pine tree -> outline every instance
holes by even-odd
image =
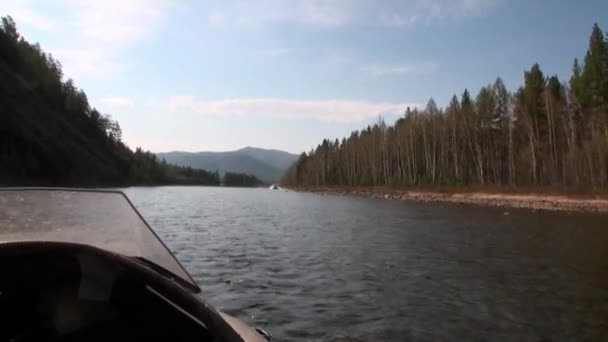
[[[433,100],[429,101],[425,109],[407,108],[403,116],[391,126],[382,121],[359,132],[353,132],[350,137],[342,141],[338,149],[333,148],[331,173],[346,174],[345,181],[334,177],[328,178],[328,184],[367,185],[436,185],[451,184],[520,186],[525,185],[570,187],[579,189],[608,191],[608,97],[606,93],[608,77],[608,44],[597,24],[593,29],[585,62],[580,64],[575,58],[570,81],[565,85],[556,76],[546,77],[537,63],[525,72],[523,85],[511,96],[500,77],[491,85],[482,88],[474,101],[467,89],[460,98],[453,96],[444,112]],[[294,172],[289,171],[284,181],[292,185],[311,185],[325,171],[321,166],[325,156],[323,149],[319,148],[297,162],[294,167],[303,178],[293,178]]]
[[[503,130],[505,125],[508,120],[509,99],[510,97],[509,93],[501,78],[498,77],[492,87],[494,98],[494,102],[495,106],[492,118],[492,128],[495,130]]]
[[[581,79],[581,88],[580,100],[584,108],[593,112],[606,108],[606,103],[608,99],[608,81],[607,44],[604,38],[602,31],[596,23],[593,28],[589,41],[589,47],[586,54]]]

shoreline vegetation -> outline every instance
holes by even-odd
[[[392,125],[379,116],[378,121],[339,140],[324,139],[315,149],[301,155],[298,160],[286,173],[280,184],[287,187],[374,197],[409,199],[427,202],[467,203],[542,209],[605,211],[608,197],[608,36],[595,24],[590,35],[588,47],[583,62],[575,58],[569,80],[545,74],[537,63],[523,72],[523,82],[513,93],[508,90],[499,76],[494,83],[481,87],[476,96],[466,88],[461,96],[454,95],[448,105],[441,109],[431,97],[425,108],[408,108]],[[412,189],[432,189],[428,191],[416,191]]]
[[[299,192],[308,192],[323,195],[349,196],[428,203],[442,203],[460,205],[474,205],[483,207],[514,208],[555,211],[568,211],[602,213],[608,213],[608,196],[555,193],[542,190],[538,192],[524,192],[520,189],[499,190],[495,189],[470,188],[464,189],[440,188],[436,189],[414,188],[376,187],[341,187],[337,186],[327,187],[311,186],[307,187],[288,187],[289,190]]]
[[[243,173],[230,172],[226,172],[223,177],[222,185],[228,187],[259,187],[265,184],[261,181],[256,176]]]

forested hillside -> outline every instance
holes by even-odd
[[[176,167],[160,161],[154,154],[137,149],[134,153],[121,140],[122,133],[118,122],[90,106],[86,94],[70,79],[64,80],[61,64],[50,54],[45,53],[38,44],[31,44],[21,37],[11,17],[3,17],[0,29],[0,185],[84,185],[183,184],[220,184],[219,174],[182,167]]]
[[[243,173],[225,172],[223,179],[223,185],[231,187],[253,187],[260,186],[264,183],[259,180],[256,176]]]
[[[251,147],[247,147],[235,151],[219,152],[184,152],[176,151],[156,154],[158,157],[167,160],[169,163],[182,166],[188,166],[210,170],[218,170],[221,174],[228,172],[244,173],[256,176],[257,178],[266,182],[275,182],[279,180],[291,164],[297,160],[298,156],[283,151],[263,149]]]
[[[546,187],[565,189],[608,191],[608,39],[597,24],[593,28],[584,62],[574,61],[571,78],[566,82],[544,74],[537,63],[525,72],[523,85],[512,94],[508,91],[500,78],[480,89],[475,97],[465,90],[460,97],[454,95],[447,107],[441,110],[431,98],[425,109],[406,109],[404,116],[391,126],[380,119],[375,125],[353,133],[340,141],[325,140],[314,150],[301,156],[283,177],[283,184],[294,186],[319,186],[334,185],[357,186],[400,185],[460,185]]]

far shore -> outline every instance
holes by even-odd
[[[339,195],[378,198],[389,200],[413,201],[431,203],[447,203],[486,206],[490,207],[523,208],[537,210],[568,211],[608,213],[608,197],[595,195],[569,195],[546,193],[524,193],[520,191],[513,192],[477,189],[462,191],[449,189],[431,190],[410,189],[382,187],[289,187],[294,191],[310,192],[325,195]]]

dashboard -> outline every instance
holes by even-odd
[[[32,246],[18,245],[0,247],[0,341],[135,341],[156,340],[179,341],[215,341],[220,340],[204,322],[193,313],[176,304],[162,284],[134,269],[137,261],[125,262],[126,257],[114,257],[89,248],[57,246],[52,244],[39,244]]]

